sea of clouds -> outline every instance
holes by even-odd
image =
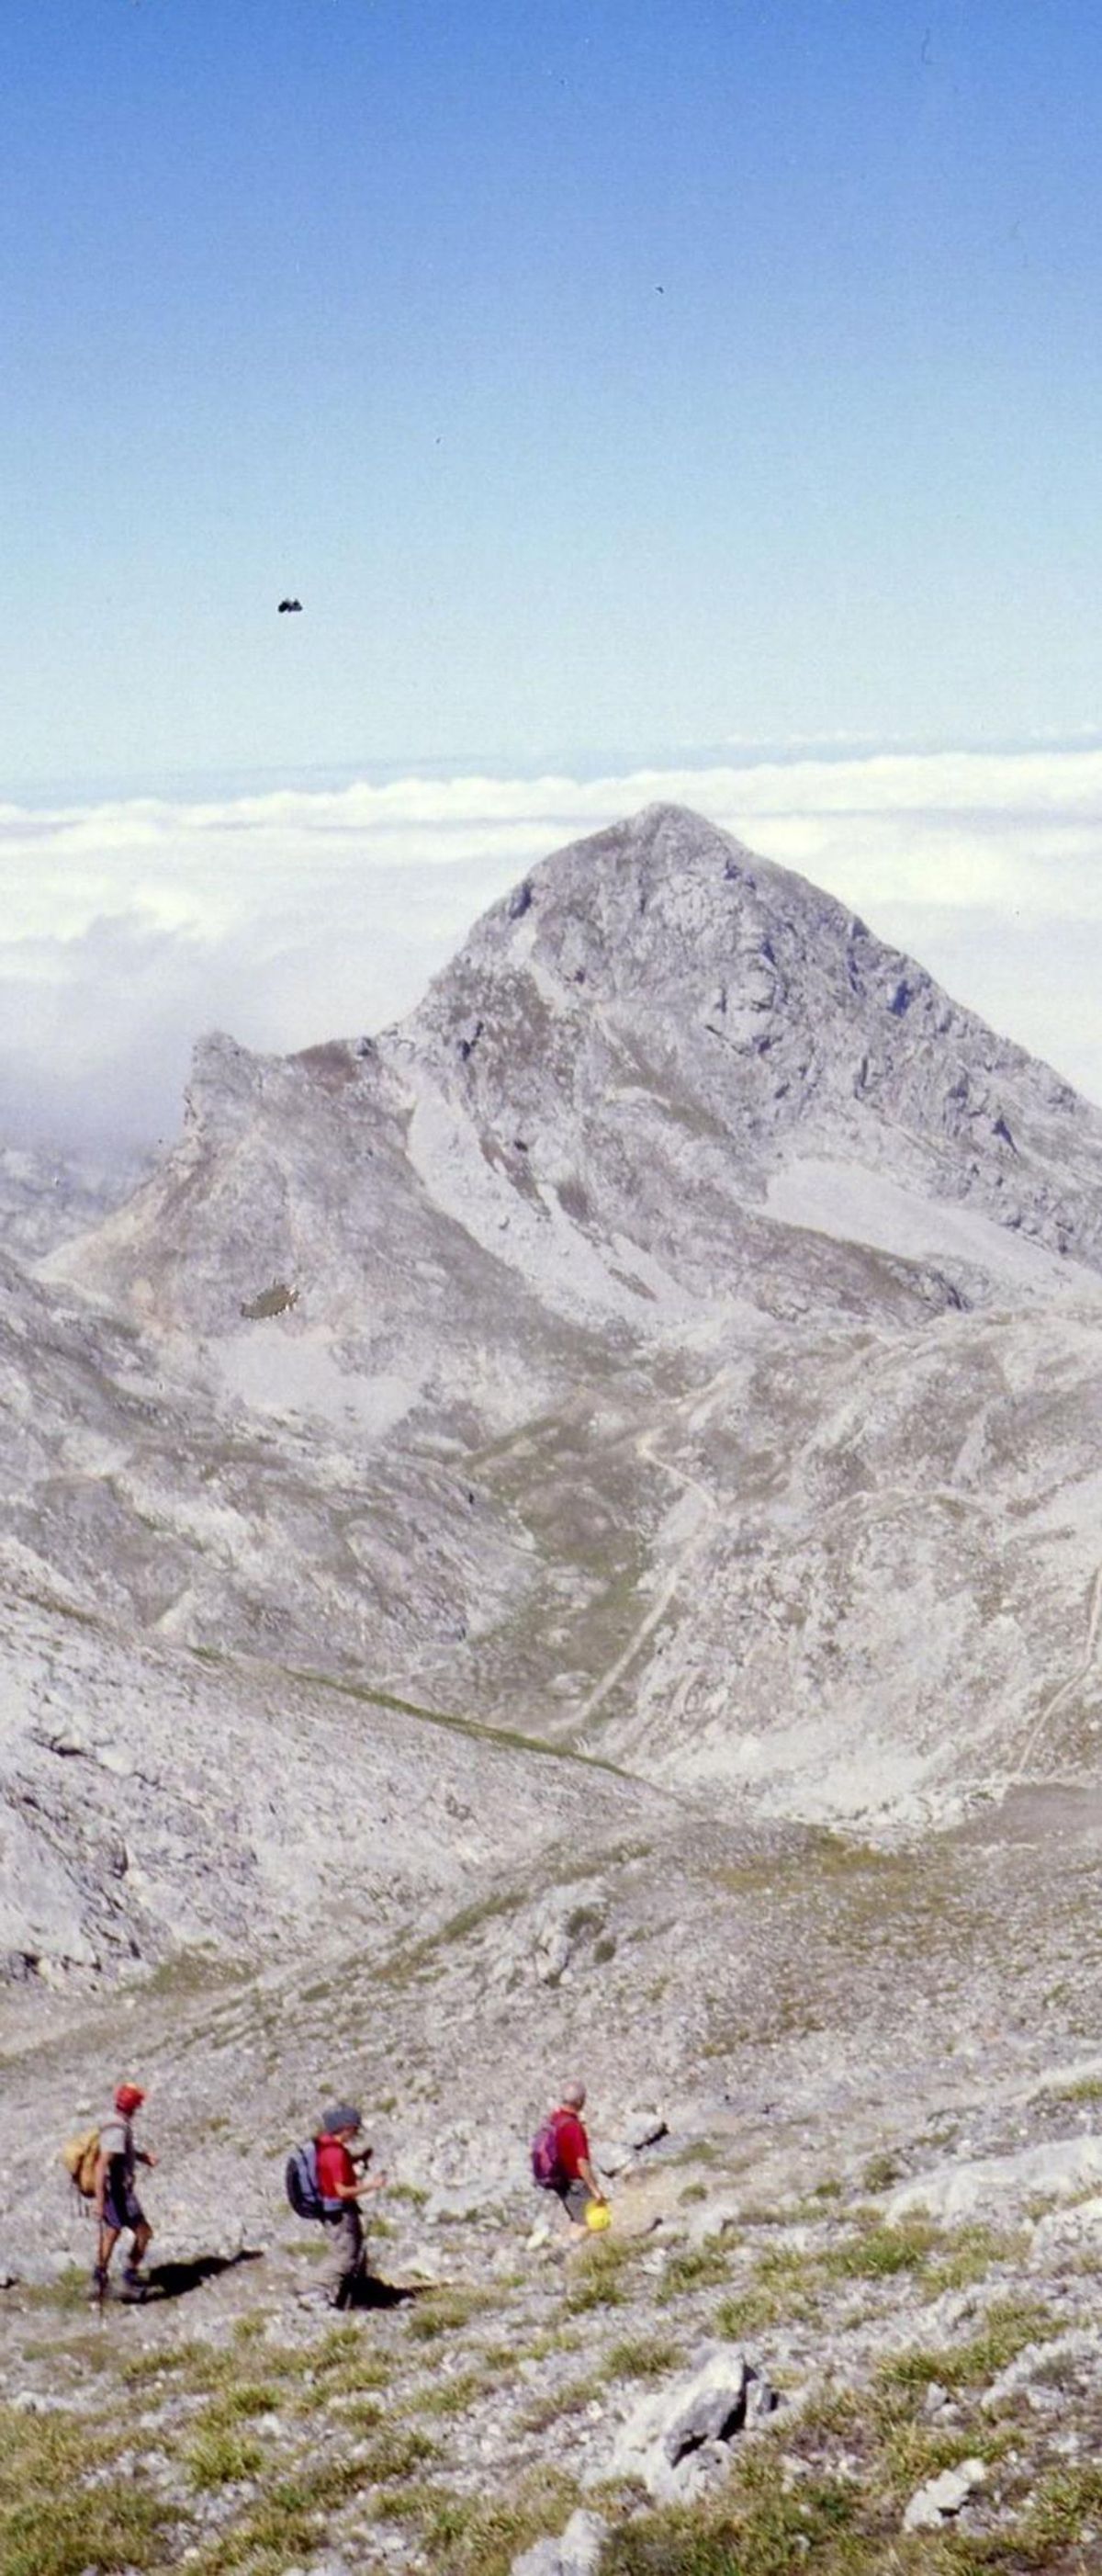
[[[859,911],[877,933],[921,959],[957,997],[1102,1099],[1102,1036],[1096,1002],[1102,959],[1102,748],[1023,750],[1017,753],[887,751],[876,755],[753,758],[583,778],[430,777],[199,799],[136,797],[52,808],[0,805],[0,1143],[145,1144],[176,1134],[191,1047],[198,1033],[220,1026],[258,1050],[287,1051],[327,1036],[367,1032],[400,1017],[455,949],[476,914],[551,849],[659,798],[691,804],[768,856],[811,877]]]

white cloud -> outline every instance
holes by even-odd
[[[460,776],[190,801],[139,798],[52,810],[0,806],[0,1126],[10,1137],[174,1133],[191,1041],[202,1028],[221,1024],[258,1048],[291,1049],[326,1034],[376,1027],[406,1009],[485,904],[554,846],[659,798],[691,803],[768,855],[815,878],[862,912],[875,930],[915,951],[955,992],[1096,1094],[1102,1093],[1102,1040],[1095,1033],[1094,997],[1102,944],[1102,750],[1033,747],[1014,754],[892,752],[644,770],[592,779]]]

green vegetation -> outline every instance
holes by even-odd
[[[681,2367],[684,2357],[680,2346],[649,2335],[638,2334],[623,2339],[612,2346],[604,2358],[604,2377],[610,2381],[634,2378],[650,2379],[665,2376]]]
[[[675,2507],[632,2518],[614,2530],[603,2558],[602,2576],[791,2576],[796,2567],[830,2568],[832,2576],[859,2566],[859,2560],[840,2549],[856,2522],[859,2506],[853,2482],[829,2476],[803,2478],[787,2488],[778,2475],[775,2458],[750,2453],[715,2503],[693,2507]]]
[[[407,2517],[418,2522],[423,2546],[432,2564],[446,2571],[446,2576],[508,2576],[514,2557],[543,2535],[561,2531],[580,2498],[575,2482],[559,2471],[541,2468],[520,2481],[509,2496],[471,2498],[442,2490],[412,2491],[403,2504]]]
[[[635,2487],[591,2492],[611,2527],[601,2576],[1065,2576],[1090,2563],[1090,2530],[1102,2514],[1102,2473],[1085,2438],[1081,2466],[1053,2454],[1050,2423],[1014,2398],[993,2412],[979,2397],[1028,2344],[1050,2341],[1083,2306],[1066,2287],[1059,2314],[1017,2288],[1025,2235],[986,2224],[945,2228],[920,2215],[892,2227],[870,2206],[842,2207],[843,2186],[828,2175],[808,2197],[746,2218],[738,2235],[675,2248],[655,2281],[648,2239],[611,2233],[580,2242],[563,2274],[536,2269],[432,2286],[410,2305],[366,2319],[285,2318],[263,2305],[213,2324],[218,2340],[172,2336],[169,2314],[108,2318],[116,2333],[33,2318],[46,2385],[61,2396],[96,2370],[94,2414],[0,2412],[0,2571],[6,2576],[152,2576],[186,2562],[189,2576],[289,2576],[325,2551],[380,2566],[400,2529],[411,2560],[434,2576],[508,2576],[514,2557],[544,2532],[560,2532],[579,2496],[566,2474],[520,2464],[575,2438],[590,2410],[609,2418],[682,2367],[702,2330],[739,2339],[782,2386],[776,2323],[808,2322],[807,2352],[820,2349],[819,2326],[845,2331],[846,2386],[819,2391],[733,2446],[729,2478],[691,2505],[656,2510]],[[990,2464],[990,2482],[974,2512],[940,2534],[902,2534],[906,2500],[927,2478],[973,2454]],[[935,2345],[918,2340],[873,2362],[863,2325],[920,2317],[931,2295],[982,2280],[988,2305]],[[455,2431],[484,2402],[496,2423],[507,2402],[505,2451],[472,2493],[471,2448]],[[141,2468],[144,2452],[173,2462],[169,2493]],[[952,2392],[953,2407],[926,2412],[933,2380]],[[548,2361],[554,2365],[516,2386],[518,2363]],[[804,2368],[794,2340],[792,2394]]]
[[[819,2259],[824,2278],[836,2280],[883,2278],[924,2269],[932,2250],[940,2242],[938,2232],[928,2221],[910,2220],[899,2225],[870,2228],[827,2250]]]
[[[1019,2356],[1029,2343],[1047,2340],[1060,2332],[1060,2320],[1041,2303],[1012,2297],[992,2304],[975,2335],[959,2343],[931,2349],[917,2347],[890,2358],[881,2367],[878,2384],[885,2389],[923,2389],[934,2381],[954,2391],[990,2381]]]
[[[494,2308],[498,2302],[498,2293],[468,2285],[453,2285],[432,2290],[419,2300],[408,2319],[408,2333],[415,2342],[429,2342],[465,2326],[476,2316]]]
[[[537,2433],[547,2430],[567,2418],[581,2414],[599,2396],[602,2383],[600,2377],[590,2376],[582,2380],[549,2388],[545,2393],[533,2399],[525,2409],[521,2420],[525,2430]]]
[[[27,2414],[3,2405],[0,2409],[0,2564],[6,2576],[83,2576],[84,2570],[151,2569],[163,2565],[163,2538],[173,2516],[131,2468],[114,2475],[111,2468],[121,2446],[118,2439],[99,2434],[68,2416]]]
[[[490,2393],[502,2383],[500,2370],[471,2368],[460,2372],[425,2391],[419,2398],[420,2409],[427,2414],[449,2417],[459,2416],[467,2412],[481,2397]]]
[[[668,2303],[688,2292],[720,2285],[729,2277],[731,2251],[714,2238],[698,2247],[671,2255],[658,2294],[661,2303]]]
[[[564,2303],[568,2314],[575,2315],[622,2303],[624,2296],[624,2274],[638,2252],[637,2244],[607,2236],[594,2238],[581,2252],[575,2274]]]
[[[1075,2105],[1091,2105],[1102,2102],[1102,2076],[1080,2078],[1063,2086],[1046,2088],[1043,2096],[1038,2097],[1054,2102]]]
[[[199,2490],[214,2489],[224,2484],[252,2478],[264,2464],[265,2456],[263,2446],[255,2437],[219,2420],[200,2427],[185,2455],[192,2483]]]
[[[897,2157],[889,2151],[883,2150],[871,2156],[866,2163],[862,2177],[863,2188],[870,2193],[877,2194],[888,2191],[899,2178],[902,2169]]]

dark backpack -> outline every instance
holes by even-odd
[[[285,2190],[291,2208],[300,2219],[320,2222],[324,2216],[324,2206],[318,2187],[316,2146],[312,2143],[295,2148],[288,2158],[285,2169]]]
[[[551,2116],[541,2127],[531,2144],[531,2165],[533,2180],[538,2187],[552,2191],[560,2189],[564,2179],[560,2158],[557,2116]]]

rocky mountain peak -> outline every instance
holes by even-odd
[[[780,1169],[815,1158],[858,1163],[942,1199],[972,1199],[1001,1225],[1038,1235],[1051,1249],[1102,1261],[1102,1119],[1053,1074],[953,1002],[918,964],[876,938],[850,910],[797,875],[754,856],[730,834],[682,807],[658,804],[549,858],[488,912],[392,1046],[422,1092],[426,1078],[479,1133],[482,1150],[509,1168],[523,1148],[526,1180],[599,1197],[606,1218],[635,1232],[657,1168],[668,1207],[706,1189],[742,1204],[761,1204]]]

